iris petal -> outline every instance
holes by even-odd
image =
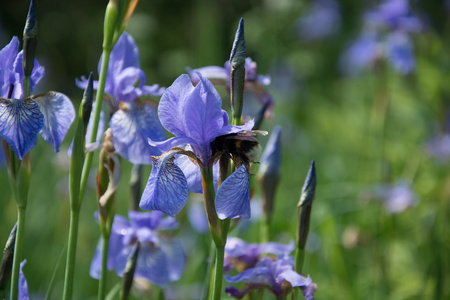
[[[221,220],[228,218],[250,218],[250,203],[249,180],[249,175],[244,165],[242,165],[224,181],[218,190],[215,201],[216,209],[218,216]]]
[[[37,133],[41,130],[44,125],[44,117],[40,110],[38,105],[34,100],[28,99],[23,100],[13,99],[8,100],[6,99],[0,98],[0,137],[4,139],[19,158],[21,161],[24,155],[30,151],[37,144]]]
[[[172,151],[162,155],[155,161],[149,179],[142,196],[140,203],[140,208],[147,210],[159,210],[173,217],[179,213],[184,206],[188,199],[189,193],[186,179],[181,169],[177,166],[173,162],[176,151]]]
[[[11,76],[14,77],[12,73],[14,61],[17,55],[19,44],[19,39],[15,36],[11,39],[10,43],[0,50],[0,86],[1,90],[0,97],[8,98],[9,94],[10,87],[14,82],[14,80],[11,81]]]
[[[23,273],[23,268],[27,261],[25,260],[24,260],[20,263],[19,278],[18,295],[18,299],[21,300],[29,300],[29,295],[27,282],[25,277]]]
[[[186,256],[183,247],[181,243],[178,239],[161,237],[159,245],[166,256],[168,264],[167,266],[169,274],[170,281],[175,281],[180,279],[185,267],[186,260]]]
[[[40,132],[41,137],[49,144],[54,146],[55,152],[59,152],[59,147],[75,117],[75,110],[69,98],[62,93],[54,92],[51,92],[31,98],[36,101],[40,109],[44,116],[45,122],[43,127]]]
[[[152,283],[156,285],[161,286],[165,285],[171,281],[169,272],[168,267],[168,261],[166,256],[162,249],[155,246],[149,243],[141,243],[141,247],[139,251],[137,265],[135,273],[135,278],[142,278],[146,279]]]
[[[157,141],[164,140],[165,136],[164,130],[159,122],[155,111],[148,105],[140,105],[133,103],[126,105],[126,110],[121,109],[114,113],[110,122],[113,138],[113,143],[116,150],[122,157],[135,164],[151,164],[151,156],[160,155],[161,151],[154,147],[148,144],[148,138]]]

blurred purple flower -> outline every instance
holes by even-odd
[[[140,208],[147,210],[159,210],[169,215],[174,216],[179,213],[187,201],[189,193],[189,186],[196,186],[195,181],[199,181],[198,168],[204,168],[213,164],[213,154],[211,150],[211,142],[220,136],[252,129],[254,123],[251,121],[241,126],[228,125],[228,114],[221,109],[222,103],[221,99],[211,82],[203,77],[200,73],[196,73],[199,78],[199,83],[194,87],[188,75],[181,75],[163,94],[158,109],[159,118],[163,126],[176,137],[161,142],[157,142],[149,139],[150,144],[157,147],[165,153],[158,157],[153,157],[153,167],[148,182],[141,199]],[[243,164],[223,182],[216,194],[216,208],[219,218],[249,217],[250,213],[249,194],[249,174]],[[174,156],[180,154],[188,155],[193,163],[185,165],[183,171],[174,160]],[[180,146],[189,147],[183,150]],[[192,174],[187,179],[186,174]]]
[[[409,37],[404,33],[396,31],[398,32],[393,32],[386,37],[385,50],[386,54],[385,54],[388,60],[395,70],[404,75],[408,74],[414,71],[415,67],[415,60],[414,51]]]
[[[68,97],[60,93],[54,92],[22,99],[23,95],[22,87],[23,83],[22,56],[22,52],[17,53],[19,42],[17,37],[13,37],[10,43],[0,51],[0,83],[1,87],[0,110],[0,137],[8,144],[21,161],[24,155],[30,151],[37,143],[37,134],[39,133],[44,140],[51,145],[54,146],[55,152],[59,152],[59,147],[76,115],[72,104]],[[44,69],[36,60],[30,77],[31,87],[31,92],[35,85],[44,75]]]
[[[340,62],[340,66],[343,72],[351,75],[359,72],[367,67],[371,67],[380,59],[386,59],[399,74],[406,75],[412,73],[415,69],[416,64],[413,47],[410,34],[418,32],[424,28],[419,18],[414,15],[410,9],[408,0],[388,0],[379,5],[377,8],[366,13],[364,17],[364,28],[359,37],[344,53]]]
[[[160,231],[176,229],[179,225],[173,218],[165,216],[159,211],[141,213],[143,212],[130,211],[129,214],[130,223],[124,217],[116,215],[113,222],[109,244],[109,251],[107,261],[107,266],[109,270],[114,269],[117,274],[122,277],[128,258],[135,244],[139,243],[140,247],[134,277],[144,279],[158,286],[163,286],[171,282],[179,280],[184,270],[186,257],[181,242],[177,239],[169,237],[164,234],[160,234]],[[91,264],[90,273],[91,277],[98,279],[100,277],[101,265],[101,239],[97,247],[93,260]]]
[[[146,77],[144,73],[139,67],[139,62],[138,49],[132,37],[124,32],[118,40],[111,53],[105,87],[105,93],[109,94],[109,102],[114,111],[109,123],[112,131],[113,141],[115,149],[122,157],[135,164],[151,164],[151,155],[161,155],[161,152],[155,147],[150,146],[147,141],[148,137],[156,141],[161,141],[165,139],[165,133],[158,120],[155,110],[149,105],[148,101],[140,100],[139,97],[148,96],[161,96],[164,90],[156,84],[149,86],[145,85]],[[76,79],[77,86],[81,88],[86,88],[88,80],[84,77],[80,80]],[[98,89],[98,81],[94,81],[94,88]],[[101,57],[98,66],[99,73],[100,71],[102,59]]]
[[[297,20],[295,25],[299,36],[307,41],[318,40],[327,38],[335,34],[340,30],[341,24],[341,17],[338,3],[332,0],[315,0],[308,8],[306,13]]]
[[[409,207],[416,205],[419,200],[419,196],[412,190],[411,186],[412,185],[405,181],[400,181],[396,183],[391,185],[381,185],[376,188],[374,194],[375,196],[383,199],[385,208],[389,213],[395,214],[400,213],[404,211]]]
[[[274,262],[271,258],[265,257],[257,263],[254,268],[248,269],[235,276],[225,276],[226,280],[231,283],[243,282],[248,283],[240,290],[232,286],[228,286],[225,290],[230,296],[235,298],[240,299],[253,290],[263,288],[268,288],[276,297],[286,296],[291,291],[291,287],[304,287],[305,299],[314,299],[313,294],[317,288],[309,276],[306,278],[300,275],[294,271],[294,261],[293,257],[280,256]]]
[[[18,296],[18,300],[29,300],[29,295],[27,282],[25,277],[23,273],[23,268],[27,261],[25,260],[23,260],[20,264],[19,277]]]
[[[250,244],[236,237],[228,237],[225,247],[224,272],[231,272],[236,265],[244,266],[244,269],[253,268],[261,258],[263,254],[268,254],[288,256],[295,248],[294,242],[292,241],[288,244],[281,244],[273,242],[261,243],[262,244],[254,243]]]
[[[409,36],[402,32],[396,31],[383,36],[380,35],[373,30],[363,32],[357,40],[349,47],[341,58],[340,65],[343,72],[352,75],[357,74],[366,68],[374,66],[378,60],[385,58],[398,73],[405,75],[414,71],[415,67],[415,60],[413,47],[411,42]]]
[[[446,133],[434,137],[426,143],[425,148],[425,149],[429,156],[435,157],[439,159],[444,161],[449,159],[450,157],[450,134]]]
[[[391,30],[400,30],[406,32],[418,32],[423,29],[423,25],[421,21],[411,10],[409,4],[409,0],[386,0],[376,8],[366,13],[364,17],[366,22],[369,26],[380,27],[382,28],[385,27]]]
[[[266,90],[264,86],[270,85],[271,81],[271,77],[268,75],[259,75],[257,72],[257,64],[248,57],[245,60],[245,81],[244,90],[252,92],[263,106],[267,104],[268,105],[265,116],[270,119],[272,118],[274,101],[271,95]],[[199,83],[200,79],[197,73],[200,73],[203,77],[208,79],[214,84],[221,84],[226,86],[227,90],[230,91],[230,80],[231,68],[230,61],[226,61],[224,67],[214,66],[209,66],[196,69],[187,68],[187,69],[192,81],[195,85]]]

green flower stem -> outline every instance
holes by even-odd
[[[303,248],[298,248],[296,249],[295,258],[295,270],[298,274],[302,274],[303,264],[304,266],[305,253],[305,249]]]
[[[26,98],[30,96],[31,92],[31,88],[30,77],[28,76],[24,76],[23,79],[23,90],[24,98]]]
[[[212,298],[210,299],[219,300],[221,299],[222,287],[223,269],[224,257],[224,252],[225,244],[224,242],[222,247],[222,245],[218,246],[216,243],[216,253],[214,277],[214,282]]]
[[[75,265],[76,250],[79,219],[79,210],[72,209],[70,213],[70,219],[69,236],[67,258],[65,274],[65,282],[63,295],[63,299],[66,300],[71,299],[73,290],[73,281]]]
[[[101,300],[105,299],[106,291],[106,282],[107,266],[107,262],[110,234],[104,233],[106,234],[102,234],[102,264],[100,277],[99,281],[98,298],[100,300]]]
[[[17,230],[14,251],[13,265],[12,274],[11,284],[10,297],[11,300],[18,299],[18,283],[19,277],[20,265],[22,250],[23,239],[25,220],[26,206],[19,207],[18,205],[17,209],[18,213]]]

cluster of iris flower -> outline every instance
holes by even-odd
[[[386,59],[393,68],[399,73],[403,75],[409,74],[415,70],[415,62],[414,51],[411,39],[411,34],[417,33],[423,30],[424,26],[419,17],[413,13],[408,0],[387,0],[372,10],[368,11],[364,16],[363,25],[363,29],[360,33],[359,37],[350,46],[344,54],[341,61],[342,71],[352,74],[356,73],[369,66],[372,66],[381,59]]]

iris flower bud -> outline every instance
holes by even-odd
[[[240,120],[242,112],[243,104],[243,94],[245,82],[245,64],[246,48],[244,36],[244,22],[242,17],[241,19],[236,33],[232,51],[230,57],[231,70],[230,79],[230,87],[231,103],[233,123],[236,125],[241,125]]]

